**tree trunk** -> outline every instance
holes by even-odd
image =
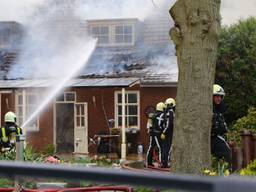
[[[220,0],[178,0],[170,10],[170,13],[174,20],[175,25],[170,31],[170,35],[176,46],[176,53],[178,62],[179,74],[177,96],[177,105],[175,117],[174,138],[172,152],[172,172],[181,173],[190,173],[201,174],[205,168],[209,168],[211,164],[210,145],[210,136],[212,113],[212,91],[213,87],[216,61],[219,31],[220,31]]]

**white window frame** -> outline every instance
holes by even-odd
[[[28,116],[28,107],[32,107],[37,108],[39,104],[39,95],[37,91],[32,91],[20,90],[22,91],[17,91],[16,94],[15,100],[16,106],[15,104],[17,119],[17,123],[20,127],[23,124]],[[35,131],[39,131],[39,118],[38,114],[35,118],[35,122],[36,124],[35,126],[31,126],[30,124],[27,125],[26,130]],[[35,96],[36,98],[36,104],[29,105],[28,103],[30,103],[28,100],[31,95]],[[19,100],[19,96],[21,96],[22,103],[20,105]],[[23,98],[24,94],[26,98],[25,99]],[[21,110],[18,109],[21,108]],[[23,103],[24,102],[26,103]],[[23,114],[24,113],[26,114]]]
[[[91,24],[90,27],[90,34],[94,37],[95,37],[92,33],[92,28],[95,27],[108,27],[109,31],[109,43],[105,44],[99,42],[98,41],[97,46],[101,47],[110,46],[134,46],[135,42],[135,25],[136,24],[127,22],[129,23],[122,22],[124,23],[119,22],[121,23],[111,23],[107,24],[105,23],[95,24]],[[128,26],[132,27],[132,31],[131,34],[132,38],[131,42],[126,42],[128,43],[122,42],[116,43],[116,35],[120,35],[121,34],[116,34],[115,31],[116,27],[119,27],[117,26],[121,26],[123,27]]]
[[[97,26],[91,26],[90,30],[91,30],[90,32],[91,34],[94,38],[98,38],[98,44],[101,45],[106,45],[110,44],[110,28],[109,26],[99,25]],[[100,42],[100,38],[102,37],[108,37],[108,43],[104,43]],[[102,28],[106,28],[105,27],[108,29],[108,33],[106,34],[101,33],[101,30]],[[98,28],[98,29],[100,32],[99,34],[94,34],[93,32],[93,28]]]
[[[115,25],[114,28],[115,32],[114,34],[115,44],[120,45],[129,45],[133,44],[134,40],[134,30],[132,25],[128,24],[123,24],[121,25]],[[123,33],[116,33],[116,27],[122,27],[123,29]],[[124,33],[124,28],[127,27],[131,27],[131,33]],[[127,35],[131,36],[131,42],[125,42],[124,40],[126,35],[129,36]],[[124,41],[121,42],[117,42],[116,39],[117,36],[122,36],[122,40]]]
[[[136,94],[137,96],[137,101],[136,105],[135,103],[128,104],[130,103],[125,103],[125,106],[137,105],[137,116],[136,114],[137,120],[137,126],[133,126],[127,127],[127,123],[125,126],[126,129],[140,129],[140,92],[138,91],[133,91],[127,90],[126,89],[125,94],[126,101],[128,101],[127,96],[130,94]],[[122,92],[120,91],[115,91],[115,96],[114,100],[115,104],[115,126],[116,128],[120,128],[123,126],[118,126],[119,122],[119,118],[118,117],[122,115],[120,114],[119,116],[118,111],[118,106],[120,106],[123,104],[121,103],[118,104],[118,95],[121,94],[122,96]],[[130,116],[126,114],[128,112],[126,109],[125,113],[125,117],[126,119]],[[136,116],[134,115],[129,115],[132,116]],[[126,122],[129,122],[127,119]]]
[[[62,93],[57,95],[55,99],[55,103],[75,103],[76,101],[76,92],[72,91],[66,91]],[[70,94],[74,94],[74,100],[70,101],[71,100],[67,100],[67,95]],[[64,99],[62,100],[56,100],[62,95]]]

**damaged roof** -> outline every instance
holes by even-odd
[[[136,40],[135,44],[131,46],[97,46],[86,66],[86,67],[81,70],[75,83],[70,83],[69,85],[74,87],[105,86],[127,86],[131,79],[140,79],[140,86],[151,87],[169,86],[167,87],[177,86],[178,76],[178,72],[174,46],[170,43],[168,33],[165,34],[168,38],[162,38],[160,42],[150,43],[150,38],[156,35],[153,28],[145,27],[142,22],[140,22],[136,19],[132,19],[133,22],[139,22],[140,26],[150,30],[144,40],[140,37]],[[24,80],[23,78],[14,80],[8,80],[7,74],[12,64],[15,63],[15,59],[18,55],[18,52],[12,52],[5,50],[0,51],[0,80],[0,88],[17,87],[46,87],[51,86],[52,81],[51,79],[37,80]],[[115,21],[121,22],[127,19],[120,19]],[[155,26],[156,30],[160,30],[161,27]],[[140,35],[145,34],[145,31],[140,31]],[[152,24],[148,21],[144,21],[149,25]],[[100,20],[101,23],[109,20]],[[159,20],[158,23],[162,23]]]
[[[65,87],[130,87],[138,83],[139,83],[139,78],[89,78],[87,79],[73,79],[69,81],[65,84]],[[0,88],[2,89],[23,88],[34,88],[53,87],[57,84],[55,83],[58,82],[62,80],[54,79],[29,79],[24,80],[20,79],[13,79],[11,80],[0,80]]]

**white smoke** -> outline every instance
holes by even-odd
[[[55,77],[64,76],[69,72],[69,68],[72,64],[74,58],[70,56],[74,52],[78,53],[81,49],[80,47],[87,41],[88,37],[86,25],[86,20],[103,18],[107,19],[114,18],[126,18],[137,17],[142,20],[152,15],[156,16],[161,15],[171,19],[168,12],[168,5],[175,1],[160,0],[156,1],[152,0],[131,0],[127,1],[113,0],[109,1],[101,0],[96,1],[92,0],[47,0],[42,3],[33,10],[32,17],[24,23],[26,34],[23,43],[20,47],[21,52],[20,56],[16,62],[18,64],[12,66],[8,76],[10,78],[34,78]],[[101,74],[107,73],[113,71],[113,63],[109,62],[106,60],[99,65],[96,63],[91,70],[96,71]],[[121,66],[118,66],[122,71]],[[100,66],[99,70],[96,68]]]
[[[46,0],[1,0],[0,3],[0,10],[1,8],[0,15],[0,21],[15,21],[23,23],[25,23],[27,20],[32,14],[35,8],[36,7],[43,3]]]
[[[66,76],[72,66],[73,62],[77,59],[73,55],[79,54],[83,55],[82,48],[91,39],[86,32],[86,22],[77,17],[74,13],[73,5],[67,4],[64,7],[61,2],[52,0],[40,7],[34,12],[34,16],[24,27],[26,32],[23,43],[20,46],[20,51],[18,59],[16,62],[17,64],[13,65],[9,74],[9,78],[35,78],[54,77],[56,78]]]
[[[84,0],[80,6],[80,7],[77,13],[78,14],[84,18],[93,19],[104,19],[109,18],[107,19],[116,18],[137,18],[140,20],[144,20],[146,17],[155,12],[156,9],[160,9],[164,5],[168,4],[167,8],[168,7],[172,7],[171,6],[175,0],[167,0],[169,1],[163,0],[107,0],[109,1],[103,0]]]

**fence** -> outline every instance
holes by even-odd
[[[255,159],[256,159],[256,135],[252,134],[251,132],[247,130],[242,130],[244,131],[240,132],[241,140],[241,146],[236,146],[236,144],[234,143],[230,143],[230,145],[232,153],[232,168],[233,170],[237,170],[247,166],[249,163]]]
[[[69,179],[76,180],[94,181],[104,183],[109,183],[118,185],[123,184],[134,186],[145,186],[154,188],[159,190],[164,189],[174,189],[190,191],[219,192],[225,191],[226,192],[238,192],[242,191],[251,192],[255,192],[256,186],[256,181],[254,178],[228,177],[206,177],[186,175],[179,175],[149,172],[150,173],[142,173],[127,171],[119,169],[95,168],[86,167],[82,166],[62,165],[42,164],[22,162],[0,161],[0,175],[10,177],[12,178],[24,176],[29,177]]]

